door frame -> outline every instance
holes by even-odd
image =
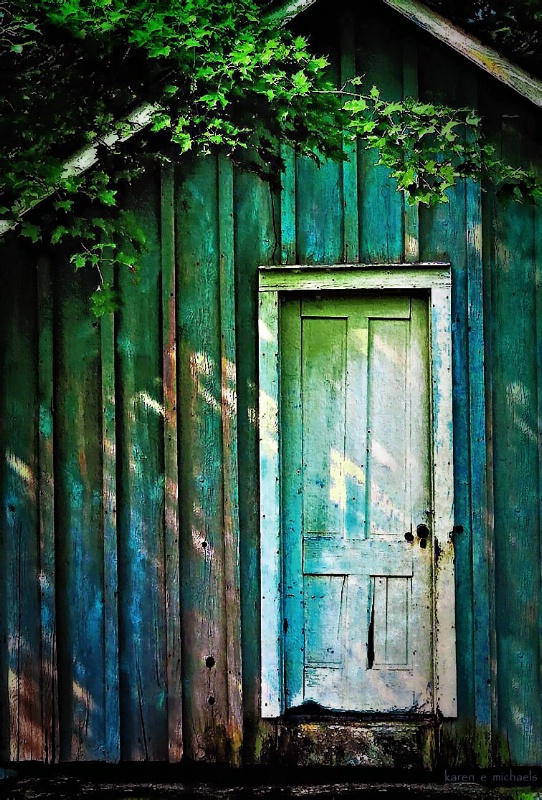
[[[447,718],[457,717],[454,552],[451,533],[453,528],[453,442],[452,409],[451,300],[451,271],[449,262],[388,265],[307,265],[261,266],[259,272],[259,431],[260,453],[260,546],[261,570],[261,718],[278,718],[285,712],[283,635],[282,568],[282,497],[280,451],[280,300],[288,292],[311,292],[335,290],[374,290],[384,292],[391,290],[424,290],[428,291],[431,389],[432,496],[434,551],[433,588],[433,664],[435,713]]]

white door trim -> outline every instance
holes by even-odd
[[[276,266],[260,268],[259,297],[259,392],[261,585],[261,713],[263,718],[277,718],[285,711],[283,637],[281,536],[281,481],[279,411],[280,397],[280,343],[279,338],[280,294],[291,291],[352,290],[428,290],[430,304],[429,325],[430,329],[433,473],[432,481],[434,550],[435,554],[433,607],[435,711],[445,717],[457,716],[456,676],[454,550],[451,535],[453,524],[453,441],[452,418],[451,299],[450,264],[423,264],[391,265]]]

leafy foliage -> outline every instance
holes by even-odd
[[[3,177],[2,218],[17,220],[19,213],[54,191],[52,214],[24,222],[20,232],[34,241],[45,238],[52,245],[71,239],[80,243],[71,259],[76,268],[87,265],[97,267],[103,258],[134,269],[134,262],[115,241],[128,241],[135,254],[142,248],[141,233],[134,223],[116,209],[116,196],[122,181],[131,180],[145,162],[145,141],[118,151],[101,145],[100,169],[78,176],[63,170],[64,160],[86,144],[101,144],[112,130],[126,137],[125,123],[119,122],[130,108],[149,99],[155,108],[151,131],[174,145],[178,153],[203,152],[222,146],[232,154],[250,150],[261,172],[276,171],[279,140],[288,140],[302,152],[340,158],[342,143],[340,99],[328,97],[324,103],[316,90],[327,89],[326,59],[312,54],[303,38],[279,29],[263,15],[266,3],[252,0],[11,0],[0,5],[0,69],[6,77],[6,90],[0,100],[1,133],[0,172]]]
[[[464,178],[479,180],[486,176],[502,192],[510,192],[518,202],[528,198],[534,199],[542,194],[542,185],[534,172],[507,164],[496,156],[495,148],[485,140],[481,128],[481,118],[470,108],[451,108],[440,104],[424,103],[414,97],[391,102],[381,97],[378,87],[372,87],[368,96],[358,96],[345,102],[344,108],[352,114],[347,128],[364,141],[367,147],[379,151],[379,163],[386,165],[410,203],[422,203],[430,206],[448,202],[447,190]],[[359,78],[352,81],[355,86],[363,82]]]
[[[48,246],[70,244],[72,266],[96,268],[101,283],[91,302],[96,315],[116,307],[114,288],[102,280],[101,265],[108,262],[137,274],[138,257],[146,243],[135,218],[116,204],[121,187],[142,172],[151,154],[161,152],[170,157],[222,148],[269,178],[279,172],[279,143],[286,142],[313,159],[343,159],[345,137],[359,137],[367,147],[376,149],[409,201],[430,204],[447,201],[446,190],[460,178],[487,175],[510,187],[517,198],[540,193],[536,177],[501,163],[481,136],[479,116],[467,109],[453,109],[408,98],[399,102],[385,101],[376,86],[368,91],[360,77],[340,89],[329,80],[328,59],[311,52],[305,39],[281,28],[268,16],[266,0],[7,0],[0,5],[0,69],[7,79],[0,105],[0,172],[3,177],[1,217],[15,222],[44,196],[52,197],[38,215],[27,214],[19,226],[20,234]],[[121,146],[106,144],[111,131],[126,139],[130,131],[125,121],[127,112],[145,101],[152,103],[153,117],[149,136],[132,138]],[[79,147],[98,146],[100,167],[79,175],[65,168],[65,162]]]

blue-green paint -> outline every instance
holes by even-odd
[[[187,756],[199,759],[233,758],[240,750],[228,724],[234,720],[239,734],[239,693],[230,674],[232,625],[242,625],[244,763],[274,759],[281,746],[276,724],[261,720],[258,497],[257,267],[273,263],[339,263],[357,258],[376,263],[408,260],[407,240],[418,232],[416,213],[406,208],[383,168],[374,168],[373,155],[352,151],[350,164],[316,167],[287,153],[283,198],[252,174],[219,168],[216,160],[180,165],[170,177],[169,213],[165,213],[157,176],[150,174],[131,190],[129,200],[144,224],[150,245],[138,287],[127,273],[119,277],[121,294],[128,303],[103,332],[88,312],[88,295],[97,278],[91,272],[74,274],[60,254],[52,260],[54,304],[46,271],[36,278],[34,255],[16,243],[7,244],[1,253],[7,282],[1,299],[0,482],[2,497],[0,521],[0,635],[20,643],[0,655],[0,755],[4,758],[68,759],[177,758],[183,737]],[[442,733],[450,757],[481,763],[503,754],[517,764],[542,762],[540,630],[540,403],[542,380],[540,337],[539,214],[527,205],[505,204],[470,184],[451,192],[449,206],[419,213],[420,259],[450,259],[452,270],[454,416],[456,521],[465,531],[455,535],[459,719]],[[535,150],[536,112],[387,9],[359,10],[343,32],[319,2],[295,24],[332,51],[335,74],[346,77],[355,66],[392,98],[418,90],[421,99],[471,103],[475,84],[490,136],[500,143],[502,114],[527,121],[504,131],[503,150],[525,165]],[[174,287],[178,447],[164,421],[164,362],[169,285]],[[227,573],[236,581],[236,553],[225,550],[224,524],[238,488],[241,618],[226,619]],[[238,485],[223,408],[236,385],[238,400]],[[176,466],[179,472],[179,520],[166,521]],[[117,523],[106,514],[104,480],[112,491],[109,508]],[[172,616],[169,589],[176,586],[178,614]],[[24,700],[29,689],[39,700],[29,712]],[[110,435],[115,448],[104,458],[104,440]],[[8,694],[8,670],[16,677]]]

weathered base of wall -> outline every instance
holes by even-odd
[[[304,767],[314,765],[338,767],[360,766],[399,769],[430,769],[435,766],[437,721],[431,720],[410,722],[404,721],[323,721],[289,720],[279,723],[277,749],[277,761],[283,765]]]

